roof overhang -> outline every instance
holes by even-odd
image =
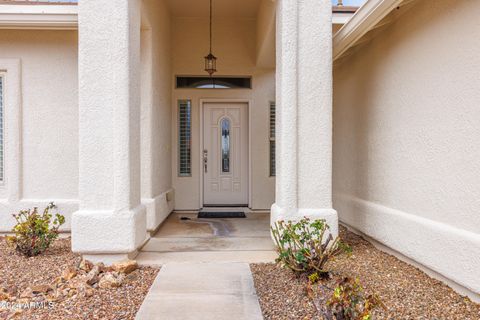
[[[350,50],[366,40],[364,39],[369,32],[382,26],[389,24],[394,17],[388,19],[392,12],[393,11],[413,2],[415,0],[367,0],[333,37],[333,60],[335,61],[341,58]]]
[[[335,25],[343,25],[349,21],[350,19],[358,9],[358,7],[350,6],[333,6],[332,9],[332,24]]]
[[[62,30],[74,30],[78,28],[78,9],[76,5],[18,5],[2,4],[0,7],[0,29],[39,29]]]
[[[333,12],[332,19],[332,24],[337,25],[343,25],[347,23],[354,14],[355,13],[349,12]]]
[[[0,4],[0,29],[42,29],[65,30],[74,30],[78,28],[78,6],[75,4],[53,4],[23,3],[19,2],[15,4]],[[358,8],[356,7],[333,7],[333,12],[332,23],[335,25],[343,25],[350,20]]]

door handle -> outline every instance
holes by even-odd
[[[203,150],[203,158],[204,168],[204,172],[207,173],[208,171],[208,150]]]

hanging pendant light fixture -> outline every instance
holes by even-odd
[[[217,71],[216,68],[216,62],[217,58],[212,54],[212,0],[210,0],[210,18],[209,22],[210,22],[209,28],[210,32],[210,50],[208,55],[204,57],[205,61],[205,71],[211,76]]]

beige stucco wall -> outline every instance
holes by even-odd
[[[22,77],[23,167],[23,197],[27,199],[70,198],[76,198],[78,186],[78,123],[77,38],[76,32],[64,31],[26,31],[0,30],[0,58],[21,58]]]
[[[0,210],[0,231],[8,230],[13,222],[10,215],[12,211],[37,205],[44,206],[48,201],[55,200],[67,218],[67,229],[71,213],[78,208],[78,138],[78,106],[77,31],[40,31],[0,30],[0,59],[19,59],[21,84],[19,89],[22,99],[15,108],[20,112],[20,159],[15,163],[19,165],[19,180],[9,181],[0,188],[18,188],[18,200],[3,199]],[[5,117],[8,129],[12,114],[7,111]],[[14,156],[10,150],[6,150],[5,159]],[[14,167],[6,167],[6,175]],[[13,137],[5,136],[6,140]]]
[[[241,99],[250,101],[251,137],[251,199],[250,204],[252,209],[268,209],[274,201],[275,178],[269,176],[269,102],[275,100],[274,70],[256,68],[256,23],[255,19],[239,18],[215,18],[214,41],[213,52],[218,57],[217,68],[219,72],[215,75],[252,76],[253,90],[247,90],[240,89],[224,90],[175,89],[173,85],[174,75],[205,75],[203,58],[208,52],[208,18],[174,18],[172,24],[172,62],[173,66],[172,83],[174,112],[172,114],[172,122],[175,126],[172,141],[173,151],[172,155],[173,162],[172,171],[175,190],[175,208],[179,210],[197,209],[201,206],[200,191],[200,180],[201,176],[200,159],[200,99]],[[192,177],[178,177],[177,140],[177,103],[178,99],[190,99],[192,103]]]
[[[480,279],[477,274],[480,263],[480,111],[480,55],[478,18],[480,14],[480,1],[439,0],[435,1],[420,1],[404,15],[383,30],[370,42],[364,45],[334,69],[334,206],[341,220],[407,256],[474,291],[480,292]]]

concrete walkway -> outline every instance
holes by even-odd
[[[175,212],[170,215],[162,225],[156,234],[144,245],[136,259],[139,264],[158,266],[171,263],[196,262],[246,262],[250,263],[273,262],[276,257],[275,247],[270,234],[270,216],[268,212],[247,213],[247,219],[197,219],[197,213],[185,213]]]
[[[190,320],[226,320],[250,320],[263,319],[255,289],[251,272],[248,263],[197,263],[168,263],[162,267],[136,317],[139,320]]]

